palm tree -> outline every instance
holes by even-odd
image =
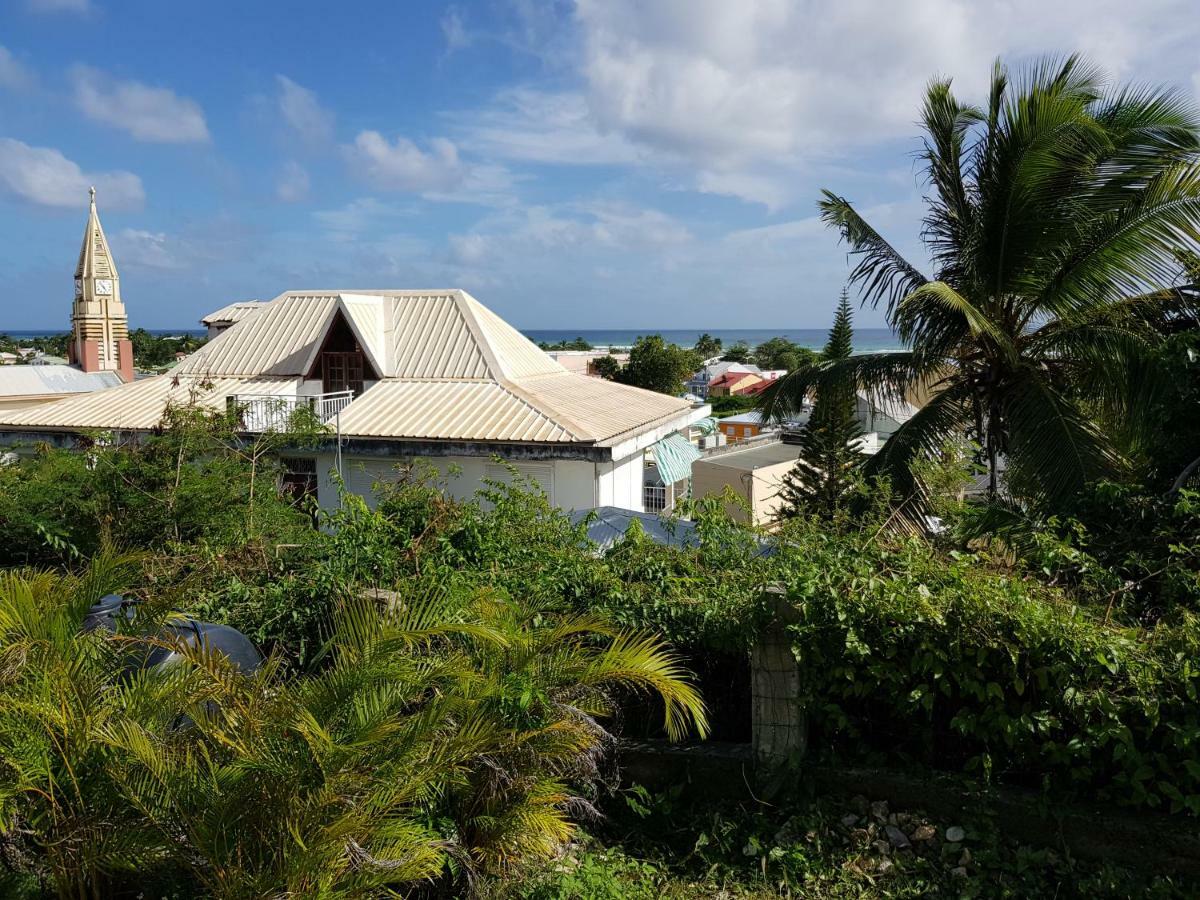
[[[127,641],[100,631],[80,632],[85,613],[103,594],[125,587],[140,566],[136,558],[102,552],[81,575],[12,569],[0,575],[0,841],[7,861],[21,860],[24,868],[49,883],[60,898],[103,897],[114,873],[143,871],[168,860],[170,850],[160,834],[123,800],[116,775],[122,753],[118,737],[134,720],[145,734],[166,734],[195,687],[184,672],[125,674]],[[145,629],[155,629],[157,623],[146,619]]]
[[[385,604],[359,597],[340,606],[320,672],[288,680],[274,660],[250,678],[234,676],[225,660],[200,648],[183,651],[212,702],[191,705],[189,731],[153,741],[132,726],[119,735],[129,762],[119,780],[123,792],[174,847],[206,891],[219,898],[274,896],[358,897],[439,877],[447,870],[499,872],[554,853],[575,831],[570,816],[584,806],[573,787],[595,778],[595,763],[610,742],[600,719],[611,713],[615,688],[652,691],[664,701],[668,729],[677,736],[690,728],[705,732],[704,706],[679,662],[656,639],[614,630],[595,619],[566,616],[501,598],[416,583],[390,595]]]
[[[1171,90],[1143,87],[1107,89],[1100,73],[1074,57],[1037,63],[1014,78],[997,62],[985,109],[961,103],[946,79],[929,84],[922,114],[924,172],[930,187],[922,236],[933,263],[933,277],[927,277],[863,219],[847,200],[827,190],[819,205],[824,222],[838,229],[857,259],[851,275],[867,304],[885,306],[888,320],[908,350],[862,355],[788,376],[764,399],[768,413],[779,420],[796,410],[811,388],[848,379],[897,400],[918,389],[932,396],[869,463],[869,473],[890,475],[896,488],[914,488],[908,464],[916,455],[936,453],[953,434],[973,433],[981,443],[992,495],[997,492],[1001,458],[1007,463],[1005,486],[1011,493],[1031,502],[1054,502],[1121,461],[1112,441],[1095,424],[1098,415],[1136,427],[1157,384],[1149,353],[1157,337],[1155,325],[1182,296],[1173,290],[1176,248],[1200,241],[1199,119],[1193,105]]]

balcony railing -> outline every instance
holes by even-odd
[[[341,411],[353,400],[353,391],[347,390],[316,395],[298,396],[259,394],[236,394],[226,398],[230,408],[237,410],[242,429],[251,432],[285,431],[294,426],[296,413],[301,410],[309,411],[322,425],[333,422]]]

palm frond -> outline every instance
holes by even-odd
[[[850,254],[859,258],[850,274],[850,282],[859,286],[865,302],[875,307],[883,301],[889,313],[902,298],[928,280],[855,211],[848,201],[828,191],[823,191],[823,198],[818,204],[822,219],[826,224],[838,229],[842,239],[850,246]]]

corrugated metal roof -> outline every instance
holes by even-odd
[[[457,298],[448,293],[390,298],[392,358],[389,376],[403,378],[440,378],[491,379],[492,375],[479,342],[471,331]]]
[[[595,443],[613,440],[691,413],[691,404],[679,399],[566,371],[526,338],[463,291],[368,291],[286,292],[188,358],[174,372],[139,384],[157,384],[132,393],[104,392],[110,395],[56,411],[48,408],[0,417],[2,424],[66,428],[147,428],[155,426],[168,399],[179,393],[162,386],[177,377],[193,385],[204,379],[215,382],[203,402],[222,403],[229,394],[265,392],[246,379],[269,379],[265,383],[285,392],[309,371],[336,310],[342,310],[384,379],[360,394],[340,415],[342,435],[399,439]]]
[[[183,362],[177,369],[180,373],[200,375],[207,374],[215,377],[241,375],[294,376],[304,374],[338,302],[335,295],[294,294],[281,297],[265,305],[258,313],[223,332]]]
[[[60,401],[12,410],[0,410],[0,426],[6,425],[56,429],[148,430],[158,425],[168,403],[183,404],[191,403],[206,408],[224,408],[227,396],[240,393],[292,394],[299,385],[299,379],[209,379],[169,373]]]
[[[14,365],[0,367],[0,397],[10,397],[86,393],[114,387],[124,383],[117,372],[103,371],[87,373],[68,365]]]
[[[257,300],[237,301],[227,305],[207,315],[200,320],[201,324],[208,325],[223,322],[236,323],[256,312],[266,305],[267,301]]]
[[[380,382],[354,401],[341,413],[340,426],[343,434],[368,437],[444,440],[525,442],[570,442],[578,438],[564,427],[499,383],[486,381],[429,381],[396,380]]]
[[[570,419],[579,433],[588,435],[595,440],[606,440],[659,422],[668,417],[682,415],[691,409],[691,404],[679,398],[574,373],[564,373],[557,375],[513,381],[514,386],[533,403],[556,419]]]
[[[566,371],[561,365],[550,357],[527,338],[492,311],[464,292],[459,292],[466,310],[475,319],[484,340],[491,348],[501,371],[494,374],[498,377],[517,379],[546,374],[558,374]]]

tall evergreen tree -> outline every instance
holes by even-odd
[[[856,386],[852,383],[823,385],[806,426],[800,436],[797,464],[784,476],[778,495],[783,502],[776,516],[783,519],[804,515],[813,515],[831,521],[844,511],[857,483],[863,457],[856,444],[863,434],[856,416]],[[847,292],[843,290],[823,354],[824,363],[847,360],[853,353],[852,315]]]

